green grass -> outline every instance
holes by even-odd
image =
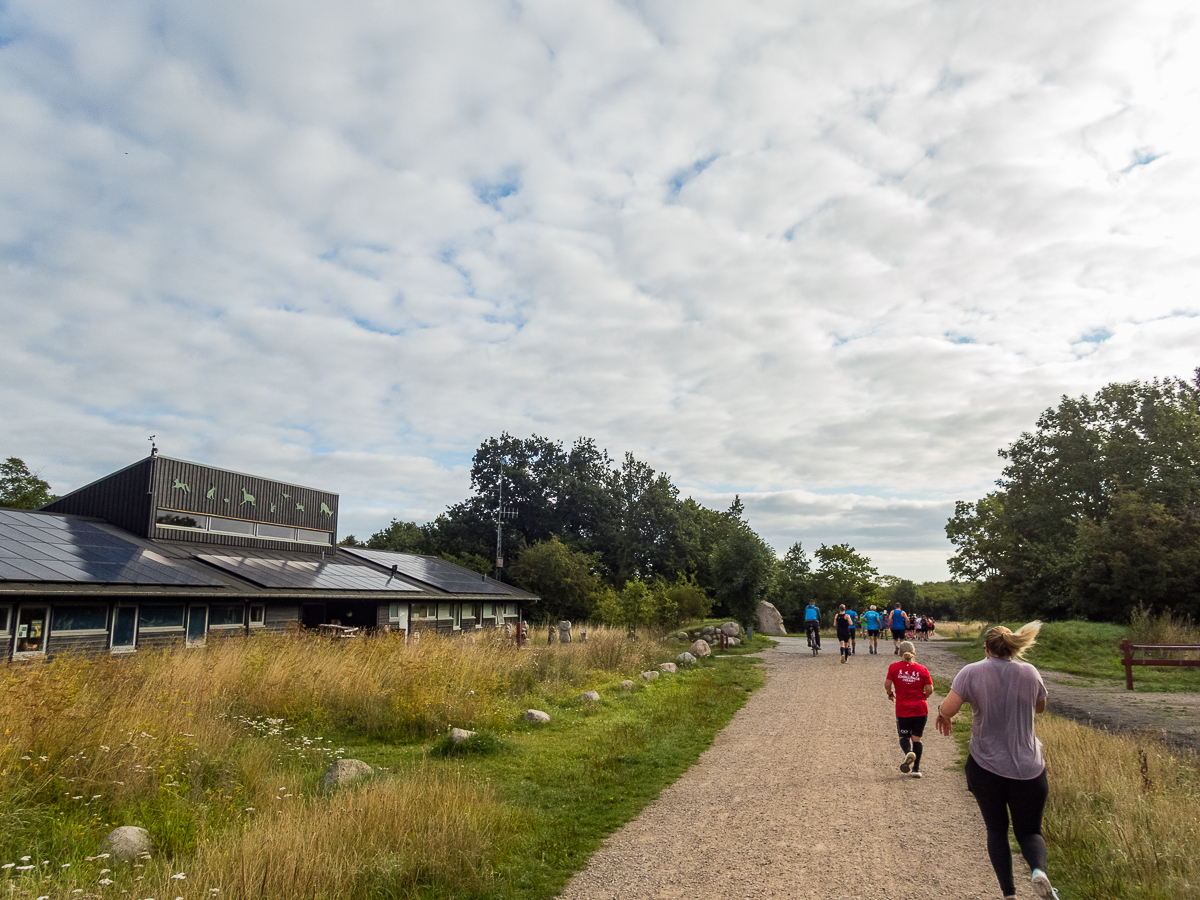
[[[550,723],[538,726],[524,724],[497,738],[500,745],[479,756],[450,754],[442,765],[469,767],[472,778],[490,786],[507,807],[512,839],[489,863],[496,875],[486,888],[454,895],[462,900],[537,899],[554,897],[573,873],[583,867],[604,837],[633,818],[668,785],[694,763],[764,678],[757,660],[734,658],[703,660],[674,676],[662,676],[625,694],[616,680],[596,687],[603,699],[593,706],[575,699],[539,706],[552,717]],[[444,752],[441,739],[428,745],[402,747],[377,743],[346,745],[347,755],[401,774]],[[432,889],[419,895],[432,898],[446,895]]]
[[[1092,681],[1124,683],[1125,675],[1120,644],[1128,632],[1124,626],[1106,623],[1068,621],[1046,623],[1039,634],[1036,645],[1025,655],[1024,659],[1040,669],[1063,673]],[[1134,667],[1134,689],[1138,692],[1191,692],[1200,690],[1200,668]],[[981,638],[949,648],[967,662],[974,662],[984,658],[983,642]],[[1023,623],[1002,623],[1016,631]]]

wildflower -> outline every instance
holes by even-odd
[[[98,799],[102,797],[102,795],[92,795],[91,799]]]
[[[103,885],[108,885],[113,883],[113,880],[108,878],[103,878],[98,881],[98,884]],[[110,871],[108,870],[104,870],[105,872]]]
[[[256,809],[253,807],[248,807],[243,811],[253,811]]]
[[[107,752],[111,751],[109,747],[105,745],[100,745],[100,749],[103,751]]]
[[[47,756],[41,755],[43,756],[39,756],[39,760],[44,761],[46,761],[50,758]]]
[[[20,858],[21,862],[28,862],[31,858],[31,857],[27,855]]]
[[[102,868],[99,874],[103,875],[108,873],[112,870],[108,868]]]
[[[24,755],[20,757],[21,760],[25,760],[26,761],[31,760],[31,756],[27,755]]]
[[[28,871],[36,868],[32,865],[26,865],[24,866],[20,866],[16,867],[16,871]]]
[[[186,878],[186,874],[182,872],[171,876],[172,880],[182,880]]]
[[[63,864],[59,867],[62,869],[68,868],[72,865],[69,863],[65,863],[67,864]]]
[[[49,895],[44,895],[39,897],[38,896],[37,900],[49,900]]]
[[[14,867],[15,863],[8,863],[1,866],[0,865],[0,869],[6,870]]]
[[[75,795],[71,797],[71,799],[76,800],[83,799],[83,795]]]

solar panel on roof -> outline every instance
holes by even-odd
[[[358,591],[407,591],[420,593],[421,589],[367,567],[314,561],[200,555],[196,558],[230,572],[264,587]]]
[[[368,550],[360,547],[342,547],[346,552],[390,568],[394,564],[401,574],[452,593],[512,594],[511,588],[459,566],[439,559],[385,551]]]
[[[177,563],[134,541],[109,532],[99,524],[79,519],[0,509],[0,580],[78,583],[151,584],[164,585],[222,585],[220,580]]]

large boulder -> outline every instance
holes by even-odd
[[[690,640],[690,635],[685,631],[680,631],[675,635],[676,639],[682,642]]]
[[[366,763],[356,759],[340,759],[335,761],[323,778],[322,783],[325,787],[340,785],[371,774],[375,771]]]
[[[640,677],[645,681],[651,681],[657,679],[659,676],[659,672],[651,670],[649,670],[641,673]]]
[[[451,727],[450,732],[450,736],[453,743],[457,744],[467,740],[476,735],[475,731]]]
[[[594,690],[585,692],[580,695],[580,698],[586,702],[591,703],[600,702],[600,694]]]
[[[702,639],[698,639],[690,646],[689,651],[694,657],[705,657],[711,655],[711,649],[708,643]]]
[[[730,637],[737,637],[740,633],[741,629],[739,624],[732,621],[721,624],[720,631]]]
[[[152,848],[152,844],[149,833],[146,829],[135,826],[121,826],[113,830],[102,840],[101,845],[103,852],[110,854],[112,858],[123,860],[130,860],[149,855]]]
[[[689,665],[695,663],[696,659],[691,653],[685,651],[685,652],[678,654],[676,658],[676,662],[681,665]]]
[[[529,709],[523,715],[524,720],[531,723],[539,724],[548,723],[551,717],[544,711]]]
[[[787,634],[781,614],[774,605],[765,601],[760,601],[758,608],[757,619],[759,632],[769,634]]]
[[[676,664],[671,662],[659,663],[659,669],[664,673],[672,674],[677,673],[678,668]]]

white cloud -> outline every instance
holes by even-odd
[[[369,532],[393,517],[426,519],[467,493],[466,461],[481,439],[506,429],[634,451],[700,497],[746,496],[752,522],[776,547],[855,541],[900,574],[936,578],[949,549],[940,530],[954,499],[980,496],[1000,471],[996,453],[1064,393],[1092,392],[1108,381],[1191,373],[1200,339],[1197,275],[1197,22],[1184,2],[969,5],[937,3],[449,3],[410,5],[226,2],[194,7],[128,0],[101,8],[72,0],[25,0],[0,11],[0,300],[7,341],[0,363],[5,452],[22,456],[64,490],[140,456],[150,433],[172,454],[342,491],[343,531]]]

